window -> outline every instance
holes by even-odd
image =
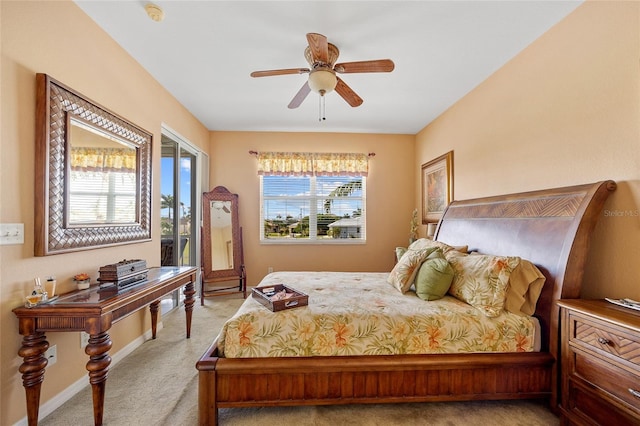
[[[368,158],[376,154],[348,153],[261,152],[249,151],[257,156],[260,181],[260,242],[279,243],[302,243],[307,242],[328,244],[365,242],[366,238],[366,177],[368,173]]]
[[[334,244],[364,242],[366,238],[366,176],[300,176],[296,175],[280,176],[260,176],[261,198],[261,242],[294,243],[308,242]]]

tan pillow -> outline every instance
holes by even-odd
[[[451,246],[445,243],[438,241],[431,240],[426,238],[420,238],[413,242],[409,247],[409,249],[419,249],[435,247],[436,248],[440,248],[444,254],[450,251],[454,250],[465,254],[468,250],[468,246]]]
[[[406,293],[413,283],[419,268],[422,263],[436,248],[413,249],[408,249],[396,264],[387,278],[388,283],[389,283],[402,293]]]
[[[478,254],[474,255],[466,255],[450,252],[445,255],[454,269],[455,273],[452,284],[448,292],[453,296],[479,309],[488,317],[495,317],[501,314],[505,307],[506,294],[509,283],[509,278],[513,270],[520,263],[520,258]]]
[[[531,316],[535,313],[536,305],[546,279],[542,273],[534,264],[527,260],[521,259],[520,264],[511,272],[505,304],[505,309],[510,312]]]

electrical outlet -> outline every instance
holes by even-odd
[[[273,267],[269,266],[271,267],[268,267],[268,273],[272,273],[273,271]]]
[[[48,362],[47,366],[51,366],[55,364],[57,361],[57,347],[58,346],[54,345],[48,348],[44,355]]]
[[[90,335],[87,333],[83,331],[81,331],[80,334],[80,346],[81,348],[85,348],[88,344],[89,339]]]

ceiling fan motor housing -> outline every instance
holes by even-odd
[[[340,51],[339,51],[338,47],[331,43],[327,43],[328,53],[328,63],[322,65],[326,65],[332,68],[339,56]],[[313,68],[318,64],[314,59],[311,49],[307,46],[305,49],[304,54],[305,58],[309,65]]]

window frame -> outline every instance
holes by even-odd
[[[259,241],[261,245],[355,245],[366,244],[367,239],[366,226],[366,200],[367,176],[359,176],[362,181],[362,197],[352,197],[361,201],[361,215],[363,222],[361,226],[361,238],[317,238],[317,234],[311,239],[311,229],[314,235],[317,231],[317,217],[319,213],[323,213],[318,209],[318,202],[326,199],[325,195],[317,195],[317,186],[316,184],[318,176],[306,176],[310,181],[310,188],[311,194],[306,198],[310,199],[309,218],[310,236],[307,238],[274,238],[270,239],[265,237],[265,215],[264,208],[265,204],[264,187],[264,176],[259,174],[259,190],[260,194],[259,201],[260,205],[259,212]],[[287,197],[283,196],[282,199],[300,200],[303,197]],[[349,178],[348,174],[345,174],[334,177],[339,178]],[[270,199],[276,199],[279,197],[269,196]],[[285,178],[289,176],[281,176]]]

